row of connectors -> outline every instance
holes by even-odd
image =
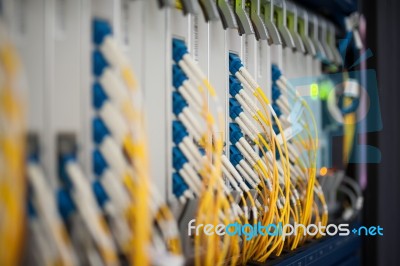
[[[165,254],[165,250],[179,256],[180,252],[179,234],[176,228],[176,223],[165,201],[150,183],[150,175],[148,163],[146,133],[143,127],[144,116],[141,101],[142,92],[135,77],[130,62],[120,48],[117,41],[112,35],[111,27],[107,21],[97,19],[93,23],[93,40],[95,48],[93,52],[93,72],[95,79],[92,89],[93,106],[96,112],[96,116],[93,121],[93,137],[96,147],[93,153],[93,167],[98,180],[94,185],[94,191],[103,210],[109,221],[108,225],[114,235],[118,253],[133,264],[141,265],[150,260],[147,251],[150,245],[156,250]],[[181,183],[174,190],[181,195],[192,197],[190,193],[185,191],[185,184]],[[159,227],[163,230],[153,230]],[[179,182],[180,178],[175,178]]]
[[[255,147],[247,141],[249,140],[253,142],[257,140],[259,132],[257,127],[252,120],[255,115],[253,109],[249,104],[248,98],[244,92],[244,88],[240,81],[235,75],[236,72],[243,67],[241,60],[237,55],[230,53],[229,56],[229,67],[231,74],[229,77],[229,93],[231,98],[229,100],[229,113],[231,120],[229,127],[230,134],[230,160],[244,177],[251,177],[246,179],[251,188],[256,189],[261,181],[258,175],[254,169],[261,158],[255,154]],[[266,179],[268,186],[271,187],[270,180]],[[249,113],[252,117],[247,117]],[[250,182],[247,180],[253,180]]]
[[[202,188],[201,178],[193,165],[193,160],[190,164],[189,159],[194,160],[192,154],[197,152],[201,154],[200,149],[196,146],[188,132],[187,127],[191,128],[191,132],[197,132],[199,126],[194,115],[189,108],[189,105],[200,107],[201,105],[198,94],[192,88],[188,78],[180,66],[177,63],[172,66],[172,77],[174,90],[172,94],[172,109],[175,119],[172,123],[173,139],[174,146],[172,151],[173,165],[174,170],[173,177],[173,192],[177,199],[183,203],[192,198],[200,195]],[[188,53],[186,46],[182,40],[173,39],[173,60],[178,63],[186,53]],[[198,139],[201,136],[197,135]]]
[[[46,242],[44,246],[42,241],[35,246],[41,254],[47,254],[40,258],[42,264],[57,264],[70,265],[87,264],[94,256],[106,265],[116,265],[118,261],[118,248],[111,234],[118,235],[107,225],[104,215],[109,216],[107,210],[109,201],[122,190],[116,192],[117,188],[104,184],[105,179],[112,183],[116,180],[115,176],[94,180],[83,172],[78,162],[78,150],[76,136],[69,134],[60,134],[57,139],[58,156],[57,160],[58,177],[55,182],[49,183],[41,166],[39,151],[33,149],[29,155],[27,173],[29,182],[28,205],[28,212],[32,233]],[[95,21],[93,27],[95,45],[99,45],[100,37],[109,33],[106,23],[100,23]],[[98,85],[94,88],[93,104],[98,110],[106,99],[104,92],[99,91]],[[99,76],[101,72],[107,65],[107,61],[100,57],[100,61],[94,60],[94,70],[95,76]],[[106,164],[97,158],[101,157],[97,154],[94,158],[96,173],[100,173],[101,164]],[[93,129],[96,140],[101,132],[107,132],[104,125],[102,130]],[[114,194],[104,188],[114,188]],[[40,226],[45,226],[47,230],[41,230]],[[81,236],[76,237],[78,230]]]
[[[108,21],[100,19],[95,19],[92,24],[94,50],[92,54],[92,70],[94,78],[94,82],[92,86],[92,105],[95,111],[95,116],[92,122],[92,136],[95,147],[92,153],[93,174],[97,177],[92,184],[92,188],[98,203],[109,222],[108,226],[115,237],[115,241],[117,253],[125,259],[129,259],[129,253],[128,246],[131,240],[131,229],[126,218],[131,202],[130,196],[125,187],[123,179],[128,173],[129,167],[123,151],[123,143],[125,136],[129,135],[129,131],[118,105],[121,98],[127,98],[127,90],[120,77],[114,68],[115,61],[117,60],[112,53],[112,29]]]
[[[203,151],[197,144],[201,143],[207,133],[199,118],[202,111],[201,98],[194,83],[196,81],[190,81],[185,73],[188,63],[183,60],[188,54],[187,49],[183,42],[179,40],[173,40],[173,52],[175,64],[173,67],[173,85],[176,90],[173,93],[173,112],[178,121],[173,121],[173,140],[175,144],[173,155],[174,169],[181,175],[183,180],[187,183],[189,189],[197,196],[201,189],[201,182],[199,182],[201,167],[202,160],[205,160]],[[247,192],[252,188],[256,188],[260,181],[255,172],[247,165],[243,159],[234,162],[230,161],[226,155],[222,153],[222,173],[232,188],[228,188],[224,183],[223,185],[225,190],[228,194],[232,190],[240,193]],[[237,116],[243,117],[238,109]],[[235,100],[231,99],[231,104]],[[245,145],[246,149],[250,148]],[[234,113],[236,109],[232,109]]]
[[[69,156],[64,154],[60,156],[59,164],[60,182],[62,184],[53,187],[46,176],[41,164],[38,138],[36,143],[32,149],[32,143],[28,143],[30,146],[27,161],[28,197],[28,213],[30,234],[35,237],[42,237],[51,245],[56,248],[51,250],[49,256],[44,256],[40,258],[42,263],[50,263],[56,261],[61,261],[66,264],[73,264],[77,262],[77,255],[71,244],[71,239],[67,232],[67,226],[71,227],[71,215],[78,212],[72,195],[74,188],[67,172],[66,165]],[[41,243],[35,243],[35,252],[48,252],[48,246]],[[45,235],[39,226],[49,226],[48,232]]]

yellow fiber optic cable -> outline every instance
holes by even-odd
[[[5,248],[0,249],[0,265],[18,265],[21,261],[21,254],[23,246],[25,215],[25,190],[26,186],[24,162],[25,158],[25,130],[24,109],[20,100],[17,96],[16,90],[19,83],[21,73],[19,61],[15,48],[10,41],[1,23],[0,26],[0,70],[3,78],[0,87],[0,205],[2,221],[0,224],[0,246]]]
[[[132,229],[132,245],[130,259],[131,265],[150,265],[149,249],[151,238],[151,216],[149,210],[149,199],[151,196],[149,189],[149,181],[150,175],[147,150],[147,138],[144,129],[144,116],[141,104],[142,96],[132,69],[114,40],[109,37],[105,48],[107,58],[113,66],[120,70],[122,80],[130,95],[129,99],[134,99],[133,104],[124,98],[119,107],[122,112],[131,132],[123,141],[122,144],[135,173],[135,176],[128,174],[123,177],[123,181],[132,198],[133,206],[130,211],[129,218]],[[164,205],[159,207],[159,215],[156,215],[156,222],[170,224],[175,222],[167,206]],[[177,235],[175,238],[167,240],[167,245],[174,254],[180,254],[181,251],[179,239]]]

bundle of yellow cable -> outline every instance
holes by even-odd
[[[26,188],[24,160],[25,160],[25,128],[24,109],[20,100],[17,95],[16,91],[21,84],[21,75],[20,62],[15,48],[8,37],[3,24],[0,21],[0,220],[0,246],[2,247],[0,251],[0,265],[17,265],[21,263],[23,243],[25,216],[25,192]]]
[[[295,137],[295,140],[290,144],[293,148],[291,151],[297,159],[292,162],[299,168],[303,174],[298,175],[294,182],[299,191],[305,191],[302,201],[301,208],[302,208],[301,223],[306,226],[312,223],[317,224],[320,222],[322,226],[326,226],[328,219],[328,215],[326,202],[321,188],[316,178],[316,167],[318,144],[318,134],[315,119],[312,112],[307,103],[296,94],[293,87],[286,78],[282,75],[277,67],[273,65],[273,71],[274,81],[281,90],[285,91],[290,101],[296,105],[304,107],[306,113],[301,116],[298,115],[297,121],[303,128],[303,132]],[[295,249],[299,243],[303,243],[309,236],[303,237],[303,231],[299,231],[297,236],[295,236],[291,245],[291,249]],[[284,109],[289,109],[287,102],[282,101],[278,103]],[[319,201],[319,205],[314,199],[314,193]],[[301,155],[303,151],[307,151],[306,156]],[[312,130],[308,127],[311,123],[313,126]],[[322,237],[318,233],[317,238]],[[299,108],[297,112],[301,112]],[[289,116],[292,114],[285,114]]]
[[[132,232],[132,243],[130,257],[130,261],[132,265],[150,265],[151,263],[149,252],[151,240],[152,220],[154,218],[159,228],[170,230],[169,234],[165,233],[166,239],[169,249],[173,254],[180,255],[181,253],[180,241],[176,223],[173,216],[165,202],[161,199],[157,198],[157,193],[151,187],[149,180],[150,176],[147,146],[147,135],[145,131],[145,118],[143,113],[141,89],[139,88],[132,69],[126,57],[112,36],[110,27],[107,21],[98,19],[93,22],[94,40],[107,61],[113,68],[117,70],[124,83],[124,89],[114,85],[113,90],[107,91],[110,97],[115,99],[129,129],[128,135],[123,132],[122,140],[122,144],[132,168],[131,170],[127,169],[123,179],[133,201],[133,206],[129,216]],[[151,206],[155,206],[154,217],[151,214]]]
[[[291,184],[288,157],[287,152],[286,141],[282,127],[275,113],[271,113],[282,137],[284,147],[284,151],[282,151],[280,143],[277,143],[276,137],[273,133],[270,137],[271,149],[272,154],[276,153],[275,146],[278,150],[278,154],[281,159],[282,171],[279,171],[279,163],[274,155],[273,158],[272,164],[273,169],[275,192],[277,196],[272,198],[273,203],[275,201],[277,206],[275,218],[275,222],[284,224],[288,224],[291,218],[296,221],[295,212],[296,212],[290,204],[290,199],[293,194]],[[267,250],[258,249],[258,254],[255,254],[255,259],[259,261],[264,261],[272,254],[279,256],[283,249],[286,239],[280,236],[277,236],[269,239],[264,246]],[[266,106],[267,102],[257,95],[256,97],[263,107],[265,117],[270,117]],[[268,121],[270,129],[266,132],[273,132],[272,121]],[[268,221],[267,219],[266,224],[274,223],[274,220]],[[279,179],[283,175],[284,181]],[[264,158],[270,155],[264,154]],[[262,147],[264,152],[265,147]]]
[[[239,57],[233,54],[229,54],[230,64],[231,79],[235,82],[239,81],[241,85],[230,87],[230,93],[252,117],[261,130],[258,136],[258,140],[254,140],[263,154],[262,158],[257,158],[257,164],[253,166],[255,171],[259,174],[262,180],[272,183],[272,187],[267,185],[268,193],[263,196],[264,203],[268,210],[263,212],[260,219],[263,225],[268,225],[272,223],[277,223],[287,224],[291,221],[298,221],[299,215],[298,204],[290,204],[290,202],[295,202],[295,191],[291,181],[290,167],[286,137],[280,121],[270,103],[260,87],[243,66]],[[253,259],[260,261],[265,261],[271,254],[280,255],[283,249],[286,239],[279,235],[271,236],[258,236],[251,247],[244,260]],[[256,97],[258,103],[261,107],[256,106],[247,91]],[[276,126],[279,133],[277,136],[272,126],[273,122]]]
[[[207,159],[203,161],[202,169],[199,173],[203,181],[203,186],[196,217],[196,224],[211,224],[215,227],[219,224],[227,225],[234,222],[241,222],[238,218],[237,212],[234,208],[235,203],[233,198],[222,182],[222,176],[223,136],[216,132],[222,132],[223,118],[223,114],[221,106],[215,92],[206,77],[188,53],[187,48],[183,41],[175,39],[173,41],[173,59],[178,66],[182,69],[187,76],[189,81],[201,94],[203,99],[200,114],[205,122],[207,129],[206,135],[201,144],[205,150]],[[228,263],[235,265],[239,257],[240,248],[239,245],[239,239],[237,236],[231,237],[226,234],[223,237],[216,234],[209,236],[201,233],[195,236],[195,265],[222,265]],[[211,99],[215,105],[216,109],[216,120],[213,113],[209,109],[207,97]]]

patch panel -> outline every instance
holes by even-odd
[[[36,0],[26,6],[5,0],[4,16],[19,49],[27,72],[29,101],[33,103],[28,111],[29,153],[27,162],[28,176],[28,206],[29,230],[34,234],[28,256],[38,264],[57,262],[67,265],[182,265],[185,261],[197,265],[209,265],[274,263],[288,252],[320,240],[323,235],[259,236],[247,240],[246,230],[240,235],[192,234],[188,225],[191,221],[197,226],[238,224],[250,228],[262,224],[328,224],[328,211],[334,210],[344,220],[353,220],[361,210],[363,198],[356,183],[339,171],[328,170],[330,154],[328,120],[323,117],[334,107],[337,116],[355,115],[360,99],[356,92],[359,85],[355,79],[348,79],[344,95],[347,105],[342,105],[337,98],[330,101],[330,108],[320,97],[326,66],[335,71],[339,70],[342,59],[336,47],[336,30],[331,22],[291,1],[281,0],[206,1],[82,0],[74,2],[53,0]],[[349,139],[356,133],[347,127],[345,150],[350,152]],[[288,258],[287,263],[308,263],[311,257],[295,259]],[[338,203],[337,193],[343,194],[347,204]],[[21,17],[29,7],[33,10],[25,17]]]

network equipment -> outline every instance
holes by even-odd
[[[307,231],[310,225],[326,226],[341,220],[351,222],[357,218],[363,203],[362,191],[354,177],[346,176],[344,171],[352,153],[357,116],[356,112],[362,97],[357,79],[340,72],[343,59],[337,48],[337,26],[294,2],[283,0],[219,1],[81,0],[77,1],[33,0],[28,2],[3,0],[0,29],[0,172],[1,205],[0,242],[7,252],[0,251],[0,264],[13,265],[23,261],[35,265],[243,265],[255,263],[263,265],[308,246],[310,242],[325,241],[324,230],[313,233]],[[338,129],[343,130],[343,164],[336,169],[332,165],[331,134]],[[300,224],[297,234],[279,233],[259,233],[262,227]],[[355,15],[348,19],[347,29],[356,47],[360,46]],[[343,87],[339,90],[332,74],[340,77]],[[27,95],[25,106],[18,97],[18,93]]]

